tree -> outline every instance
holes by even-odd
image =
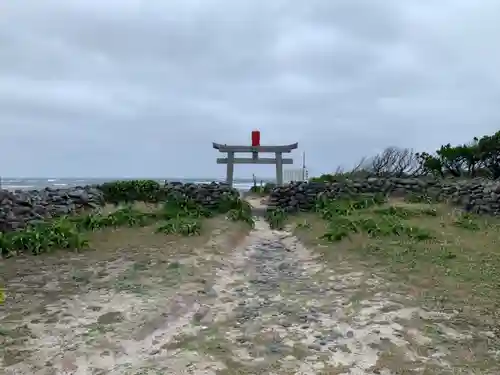
[[[407,148],[389,147],[384,150],[384,151],[370,159],[370,164],[367,168],[373,175],[382,177],[383,176],[390,176],[399,177],[414,176],[420,174],[421,168],[417,154],[412,150]]]
[[[500,130],[491,136],[484,136],[480,139],[475,138],[474,140],[476,144],[478,157],[483,168],[487,170],[491,178],[496,179],[500,178]]]
[[[444,178],[443,167],[440,159],[425,152],[417,153],[416,155],[422,171],[422,174],[427,175],[429,174],[438,175]]]
[[[491,136],[484,136],[479,139],[476,136],[471,143],[453,146],[449,143],[440,147],[433,155],[425,152],[417,154],[419,162],[424,172],[442,176],[465,177],[473,178],[479,176],[496,179],[500,178],[500,131]]]
[[[487,177],[500,180],[500,130],[492,135],[486,135],[480,138],[475,137],[471,142],[454,146],[449,143],[442,146],[432,154],[426,152],[416,153],[411,149],[394,147],[389,147],[377,155],[371,158],[363,158],[354,169],[349,172],[345,172],[339,169],[333,174],[321,176],[318,180],[327,181],[337,181],[344,178],[363,178],[371,176],[382,177],[404,177],[424,175],[433,175],[441,177]]]

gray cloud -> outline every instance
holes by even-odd
[[[469,138],[498,130],[500,89],[500,49],[496,47],[500,32],[497,20],[500,2],[491,0],[402,1],[392,0],[310,0],[306,2],[278,0],[197,0],[140,2],[129,0],[46,0],[42,2],[23,0],[4,3],[0,31],[0,126],[2,130],[2,176],[132,176],[223,177],[225,167],[214,164],[217,154],[210,142],[247,143],[252,129],[261,129],[263,143],[299,143],[300,151],[306,151],[311,174],[333,171],[338,165],[351,166],[362,157],[392,145],[431,151],[446,142],[466,142]],[[273,176],[273,166],[238,166],[236,176]],[[300,165],[300,152],[294,153],[295,161]]]

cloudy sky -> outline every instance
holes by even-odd
[[[263,144],[284,144],[299,142],[299,149],[292,154],[299,168],[302,150],[306,152],[309,169],[313,175],[350,165],[391,145],[431,151],[444,142],[464,142],[476,135],[491,133],[500,127],[500,1],[496,0],[236,0],[19,0],[2,2],[0,17],[0,107],[1,151],[0,176],[61,176],[110,177],[130,176],[223,177],[226,168],[214,162],[219,153],[211,148],[211,142],[249,144],[252,129],[261,129]],[[238,166],[235,176],[273,176],[274,166]]]

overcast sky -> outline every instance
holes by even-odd
[[[302,150],[306,152],[309,171],[314,175],[335,170],[338,165],[348,167],[364,156],[369,156],[391,145],[431,151],[443,143],[464,142],[500,128],[500,0],[288,0],[19,0],[2,1],[0,17],[0,123],[2,147],[1,176],[110,177],[131,176],[224,177],[226,167],[215,163],[218,152],[212,149],[211,142],[247,144],[253,129],[261,130],[262,144],[286,144],[299,142],[299,149],[291,154],[300,168]],[[236,176],[273,176],[274,166],[243,166],[236,167]]]

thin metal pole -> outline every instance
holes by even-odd
[[[303,153],[302,171],[302,180],[305,181],[306,179],[306,174],[305,170],[306,172],[305,155],[305,150]]]

